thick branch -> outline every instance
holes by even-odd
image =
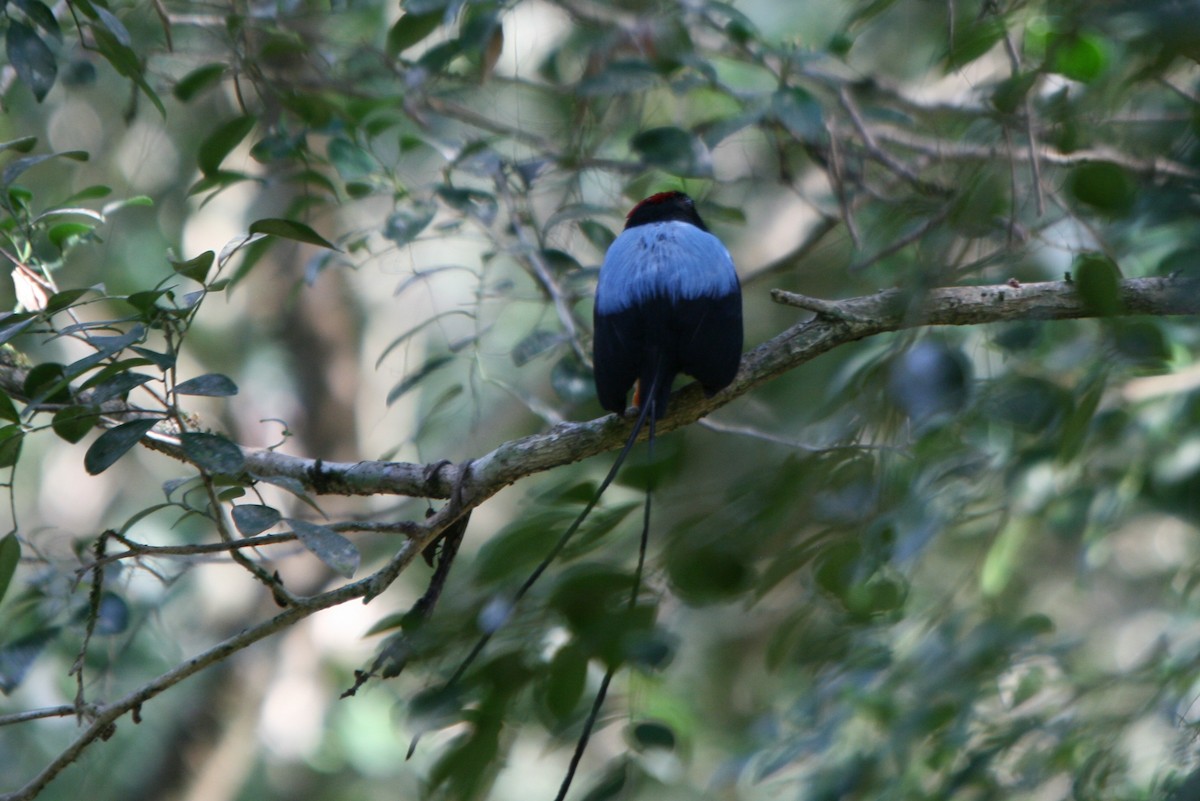
[[[670,413],[657,427],[660,434],[689,424],[764,383],[840,345],[884,332],[925,325],[971,325],[1017,320],[1057,320],[1099,316],[1080,299],[1073,282],[1051,282],[941,288],[918,294],[896,289],[839,301],[826,301],[777,290],[771,294],[778,301],[816,312],[816,317],[797,324],[746,353],[733,384],[710,399],[695,384],[685,387],[672,397]],[[619,448],[633,420],[610,415],[584,422],[560,424],[544,432],[504,443],[470,463],[470,475],[461,483],[464,509],[472,508],[505,487],[525,477]],[[288,455],[272,450],[246,450],[246,470],[259,478],[286,477],[297,481],[316,494],[349,495],[392,494],[447,499],[465,467],[447,463],[440,466],[391,462],[330,462]],[[1194,282],[1177,277],[1127,279],[1119,283],[1123,314],[1168,315],[1200,313],[1200,295]],[[176,458],[185,459],[175,436],[152,432],[146,444]],[[20,387],[21,371],[10,366],[0,374],[0,385]]]

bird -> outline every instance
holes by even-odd
[[[623,415],[629,391],[637,384],[634,406],[647,407],[656,421],[666,414],[673,381],[681,373],[697,379],[709,397],[731,383],[740,363],[743,341],[741,289],[734,263],[724,243],[710,232],[697,211],[693,200],[681,191],[665,191],[647,197],[629,211],[623,230],[610,245],[600,270],[594,305],[594,379],[598,399],[603,409]]]

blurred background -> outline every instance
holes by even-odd
[[[83,683],[88,701],[112,700],[276,611],[267,589],[223,554],[123,559],[105,568],[102,598],[90,600],[92,547],[106,528],[153,546],[217,542],[211,506],[190,466],[136,447],[105,471],[88,470],[101,429],[24,405],[56,397],[53,380],[95,385],[243,445],[328,460],[462,461],[558,423],[599,417],[590,377],[591,297],[604,252],[635,202],[656,191],[683,189],[733,255],[743,282],[748,349],[809,316],[769,300],[774,287],[835,300],[897,287],[915,312],[930,287],[1073,279],[1100,312],[1120,312],[1117,277],[1190,276],[1196,271],[1200,4],[1185,2],[1118,3],[708,0],[388,0],[238,4],[13,1],[0,14],[6,29],[0,144],[0,254],[14,281],[0,281],[0,306],[19,314],[0,323],[15,363],[44,371],[0,409],[5,512],[22,557],[0,608],[0,716],[74,702],[73,665],[92,619]],[[408,669],[339,701],[427,585],[431,571],[419,561],[380,597],[323,611],[156,696],[49,784],[40,799],[552,798],[606,664],[622,664],[576,783],[573,798],[1109,799],[1191,798],[1185,782],[1196,762],[1200,476],[1200,380],[1191,318],[1105,317],[912,330],[841,346],[658,441],[652,466],[640,448],[576,540],[517,609],[449,701],[434,692],[470,650],[488,613],[510,596],[582,507],[611,463],[611,453],[518,482],[476,509],[442,599],[429,621],[407,637]],[[417,520],[431,507],[425,499],[314,497],[226,475],[216,483],[223,512],[248,504],[312,522]],[[74,739],[76,720],[68,716],[0,726],[0,793],[17,790]],[[345,582],[315,555],[292,541],[252,552],[295,593],[317,593]],[[656,488],[647,582],[637,613],[618,613],[634,568],[644,485],[652,469]],[[356,533],[362,576],[397,552],[399,535]],[[239,392],[171,393],[177,381],[223,374]],[[95,339],[131,333],[132,339],[85,366]]]

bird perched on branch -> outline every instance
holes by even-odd
[[[652,195],[635,206],[628,214],[625,228],[609,248],[602,267],[595,299],[594,374],[600,406],[618,414],[625,412],[627,395],[636,382],[640,386],[634,405],[647,404],[655,420],[664,417],[673,380],[679,372],[696,378],[709,396],[728,385],[737,373],[743,342],[741,290],[733,262],[723,243],[709,232],[689,196],[673,190]]]

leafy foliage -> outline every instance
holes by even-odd
[[[1195,783],[1197,534],[1200,518],[1194,320],[1124,315],[1122,277],[1196,277],[1197,24],[1187,4],[920,3],[620,2],[441,0],[217,9],[190,3],[12,1],[3,7],[6,141],[0,143],[0,256],[13,280],[0,294],[0,457],[11,527],[0,539],[0,792],[14,792],[71,745],[72,731],[3,717],[29,708],[92,722],[107,702],[152,685],[154,702],[114,731],[139,764],[93,763],[28,792],[63,797],[181,796],[201,783],[174,760],[216,766],[221,738],[254,713],[261,743],[236,765],[243,796],[493,798],[551,797],[605,668],[620,668],[576,792],[589,799],[715,794],[752,798],[1183,798]],[[751,344],[796,324],[796,311],[769,303],[772,287],[833,299],[900,287],[904,312],[919,315],[931,287],[1070,279],[1090,319],[904,331],[837,348],[716,412],[710,428],[673,432],[630,466],[546,575],[515,605],[517,588],[591,496],[608,461],[561,467],[482,504],[439,601],[404,537],[456,501],[440,470],[557,423],[597,416],[589,378],[589,306],[599,263],[631,203],[655,190],[684,188],[734,254],[743,279]],[[381,502],[387,483],[355,484],[382,458],[420,463],[430,497]],[[631,606],[639,502],[651,476],[656,488],[647,586]],[[259,679],[230,681],[224,662],[235,652]],[[492,639],[455,681],[447,681],[483,633]],[[208,672],[174,684],[198,652]],[[249,644],[292,624],[305,634]]]

